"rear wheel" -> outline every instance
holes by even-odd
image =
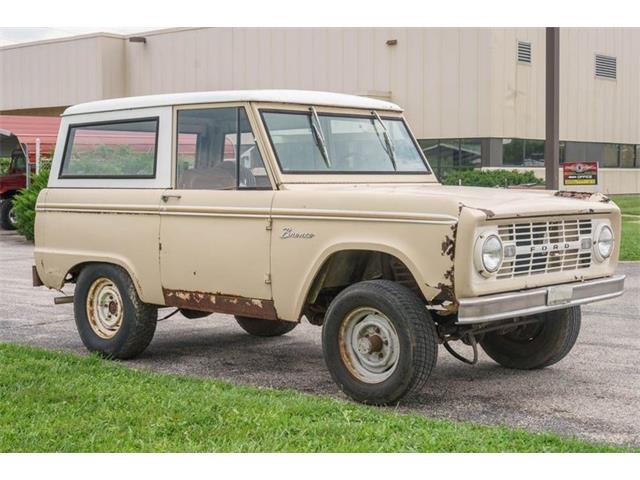
[[[437,361],[437,337],[434,324],[422,300],[412,290],[391,281],[379,280],[357,283],[343,290],[331,303],[325,317],[322,336],[324,358],[329,371],[334,380],[345,393],[356,401],[372,404],[389,404],[397,401],[405,395],[419,391],[428,380]]]
[[[8,198],[3,200],[0,204],[0,228],[7,230],[16,230],[16,216],[12,198]]]
[[[240,316],[235,316],[236,320],[240,327],[253,336],[266,337],[271,337],[284,335],[294,329],[299,323],[275,320],[269,320]]]
[[[78,277],[74,297],[74,311],[76,324],[80,337],[89,351],[96,352],[106,357],[122,359],[132,358],[140,354],[148,346],[154,335],[157,319],[157,307],[143,303],[140,299],[131,279],[126,271],[117,266],[108,264],[93,264],[84,268]]]
[[[581,321],[581,315],[580,306],[549,312],[535,316],[540,321],[503,330],[486,333],[480,342],[483,349],[491,358],[504,367],[516,369],[537,369],[547,367],[560,361],[568,354],[575,344],[580,331]]]

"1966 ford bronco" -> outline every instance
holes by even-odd
[[[507,368],[534,369],[552,365],[566,356],[576,342],[581,322],[580,305],[621,295],[625,277],[615,274],[620,232],[620,210],[603,195],[441,186],[396,105],[384,101],[330,93],[294,91],[237,91],[164,95],[99,101],[71,107],[63,115],[49,183],[37,201],[34,284],[56,289],[75,283],[72,298],[79,335],[88,349],[112,358],[126,359],[140,354],[152,340],[160,307],[174,307],[191,319],[217,312],[232,314],[247,333],[260,336],[280,336],[294,329],[302,317],[322,328],[322,344],[327,367],[339,387],[354,400],[385,405],[422,388],[435,366],[439,343],[458,356],[463,347],[477,354],[477,344],[494,360]],[[457,339],[467,345],[450,346]]]

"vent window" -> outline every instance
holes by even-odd
[[[603,55],[595,55],[595,69],[596,77],[611,79],[616,79],[617,75],[617,61],[616,57],[614,57]]]
[[[518,62],[526,63],[527,64],[531,64],[531,43],[529,42],[518,41],[517,46],[517,58]]]

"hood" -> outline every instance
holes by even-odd
[[[455,204],[458,210],[468,208],[480,211],[488,218],[502,218],[547,215],[610,213],[618,208],[605,195],[577,192],[477,187],[447,186],[435,184],[298,184],[285,186],[289,190],[307,190],[316,191],[360,193],[380,197],[388,197],[388,205],[392,206],[395,198],[402,201],[398,202],[406,205],[407,200],[414,198],[417,203],[428,205],[429,200],[433,200],[436,204]]]

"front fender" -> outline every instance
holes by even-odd
[[[294,321],[300,319],[306,298],[316,276],[329,257],[338,252],[348,250],[372,251],[392,255],[405,264],[413,276],[426,299],[431,300],[442,293],[443,286],[452,286],[453,259],[447,252],[446,246],[451,241],[455,224],[425,224],[393,222],[358,222],[354,223],[311,220],[299,220],[298,223],[287,222],[287,228],[292,228],[297,232],[314,232],[313,238],[282,238],[275,233],[272,238],[271,270],[273,299],[279,318]],[[281,231],[283,226],[274,224],[274,232]]]

